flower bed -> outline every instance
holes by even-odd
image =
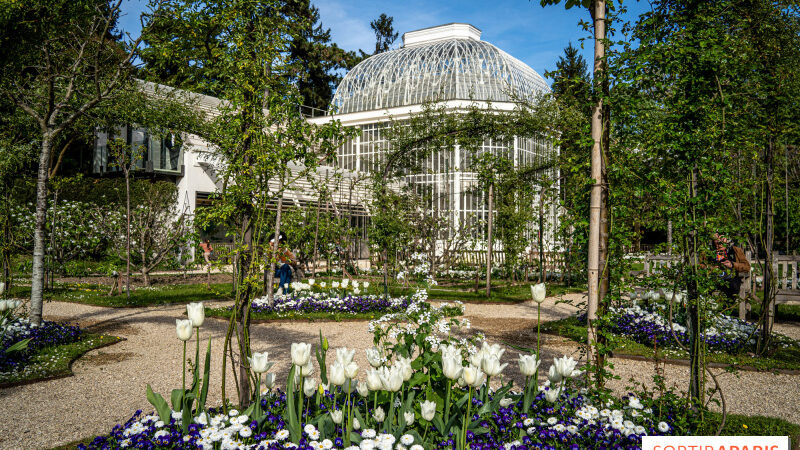
[[[304,423],[302,435],[297,444],[292,443],[284,416],[287,405],[287,394],[277,391],[264,396],[259,400],[264,416],[255,419],[233,408],[227,412],[214,409],[193,418],[187,432],[182,432],[181,412],[173,412],[168,424],[156,414],[144,415],[138,410],[125,424],[117,425],[108,436],[98,436],[88,445],[78,447],[86,449],[121,448],[181,448],[328,449],[332,448],[371,449],[449,449],[457,447],[453,436],[424,444],[423,436],[431,434],[430,424],[419,411],[405,418],[406,425],[401,433],[387,433],[373,427],[379,424],[367,418],[370,428],[360,426],[360,420],[376,415],[370,398],[359,397],[353,404],[359,413],[351,439],[359,441],[346,448],[342,437],[343,429],[339,424],[325,432],[323,424]],[[631,395],[620,400],[603,403],[584,394],[562,394],[553,404],[544,397],[548,387],[543,389],[533,400],[528,414],[524,413],[521,401],[506,403],[494,412],[473,416],[479,429],[467,433],[466,438],[471,449],[480,449],[631,448],[639,448],[643,435],[669,435],[674,431],[670,425],[655,418],[652,407],[647,407],[636,397]],[[335,396],[341,398],[345,393],[339,388],[317,395],[310,414],[330,416]],[[479,412],[485,403],[473,397],[471,406]],[[677,409],[670,409],[668,415],[678,415]],[[465,395],[467,390],[456,390]]]
[[[540,449],[600,447],[609,448],[639,448],[642,436],[685,433],[687,420],[674,420],[685,408],[685,401],[668,391],[656,399],[629,395],[619,399],[581,389],[576,361],[566,356],[554,360],[544,384],[538,385],[539,358],[535,355],[520,355],[516,362],[526,381],[515,389],[512,381],[490,390],[492,379],[498,379],[509,363],[500,363],[506,349],[484,341],[482,335],[465,333],[470,323],[446,316],[451,305],[435,307],[425,302],[412,302],[404,311],[387,315],[368,324],[376,346],[365,351],[369,367],[362,370],[354,360],[355,350],[337,348],[335,358],[327,359],[328,343],[322,336],[315,352],[309,343],[292,343],[290,368],[284,392],[275,389],[275,375],[267,373],[273,365],[267,354],[254,352],[246,359],[252,374],[254,398],[258,399],[243,410],[205,408],[210,359],[207,351],[202,380],[197,369],[190,387],[171,391],[171,406],[148,386],[146,395],[158,413],[143,416],[139,410],[123,425],[117,425],[108,435],[96,437],[86,448],[136,448],[359,449]],[[203,308],[189,305],[189,320],[177,320],[177,334],[185,349],[193,329],[203,324]]]
[[[360,295],[350,294],[340,297],[322,293],[309,293],[304,291],[283,295],[275,295],[273,306],[269,305],[267,297],[258,298],[252,302],[251,311],[255,313],[340,313],[349,314],[386,313],[404,311],[412,302],[412,298],[387,298],[375,295]]]
[[[0,334],[2,338],[0,342],[0,377],[13,376],[23,371],[33,355],[45,348],[76,342],[82,338],[82,330],[77,326],[65,325],[53,322],[43,321],[39,327],[32,327],[28,319],[20,318],[15,318],[0,326]],[[7,352],[11,346],[29,338],[26,348],[16,351]]]
[[[651,346],[655,344],[661,347],[676,347],[675,338],[683,344],[688,346],[689,336],[687,328],[682,324],[686,322],[682,314],[676,313],[673,319],[672,329],[674,336],[671,330],[665,305],[657,303],[647,309],[637,305],[621,308],[610,308],[610,321],[613,332],[631,339],[641,344]],[[756,344],[757,330],[756,324],[747,322],[721,314],[715,314],[710,318],[705,331],[701,337],[708,349],[715,352],[740,353]],[[784,336],[775,334],[775,344],[795,346],[796,342]]]

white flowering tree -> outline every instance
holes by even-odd
[[[184,209],[179,206],[177,200],[177,188],[172,184],[167,182],[143,183],[134,184],[134,189],[143,191],[136,197],[140,199],[138,204],[132,206],[130,212],[130,254],[127,249],[125,211],[115,210],[108,213],[102,223],[103,233],[111,243],[113,251],[119,258],[135,267],[142,276],[146,286],[150,286],[150,273],[181,245],[193,239],[191,220]]]

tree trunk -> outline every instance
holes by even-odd
[[[319,229],[320,213],[321,199],[322,195],[320,192],[316,209],[316,219],[315,224],[313,254],[312,267],[313,265],[312,273],[312,277],[316,276],[317,269],[318,255],[318,239]]]
[[[491,293],[491,279],[493,247],[493,221],[494,195],[493,184],[489,184],[488,195],[488,208],[487,212],[488,216],[487,225],[487,256],[486,289],[486,297],[490,297]]]
[[[758,344],[759,353],[765,351],[768,346],[773,324],[775,311],[776,278],[773,249],[774,244],[774,142],[770,136],[764,155],[764,166],[766,173],[765,186],[766,220],[763,240],[765,256],[764,285],[764,297],[762,303],[762,314],[766,314],[766,319],[763,324]]]
[[[281,227],[281,216],[283,201],[284,177],[286,173],[281,173],[279,179],[279,185],[278,190],[279,194],[277,206],[276,219],[274,231],[274,236],[271,255],[266,262],[268,272],[267,275],[267,287],[268,305],[273,307],[274,297],[274,291],[273,287],[275,271],[272,259],[277,257],[278,253],[280,231]]]
[[[603,100],[598,91],[596,104],[593,109],[591,121],[591,135],[594,142],[591,153],[591,177],[593,181],[590,197],[590,209],[588,255],[588,272],[587,342],[589,346],[587,353],[587,358],[590,365],[595,363],[593,354],[595,349],[596,335],[594,323],[597,318],[600,289],[600,251],[602,196],[602,156]],[[594,67],[594,81],[599,84],[603,76],[605,49],[605,0],[595,0],[592,16],[594,20],[595,40]]]
[[[251,401],[250,374],[247,364],[247,359],[250,347],[249,341],[250,309],[250,298],[252,290],[252,283],[246,282],[242,278],[239,285],[245,287],[239,297],[237,318],[236,322],[240,356],[239,365],[238,386],[239,390],[238,394],[242,408],[248,407]],[[253,256],[255,254],[253,239],[253,229],[249,217],[245,216],[243,222],[244,226],[243,233],[243,243],[244,251],[241,260],[241,272],[243,276],[249,275],[250,266],[254,263]]]
[[[672,254],[673,244],[673,237],[672,220],[668,220],[667,225],[667,252],[668,254]]]
[[[37,188],[34,235],[34,245],[32,265],[32,274],[30,308],[30,318],[32,325],[39,326],[42,320],[43,306],[44,266],[45,234],[45,228],[47,205],[47,189],[50,155],[52,150],[53,138],[52,134],[50,130],[43,134],[37,179]]]
[[[540,277],[539,282],[541,283],[546,281],[546,276],[544,264],[544,247],[543,243],[544,237],[544,231],[543,226],[544,222],[543,218],[544,212],[543,213],[544,205],[544,189],[540,190],[539,201],[539,212],[538,216],[539,228],[539,255]]]
[[[697,249],[697,224],[695,216],[695,205],[694,200],[697,196],[697,177],[696,168],[692,167],[689,196],[692,200],[691,219],[692,226],[684,242],[687,264],[691,273],[687,283],[687,325],[689,337],[690,378],[689,399],[700,400],[702,393],[702,387],[701,383],[702,377],[702,349],[700,323],[699,296],[697,282],[699,263]]]
[[[145,287],[150,287],[151,285],[150,270],[147,268],[143,266],[141,270],[141,273],[143,277],[143,282]]]
[[[126,186],[126,250],[127,254],[126,263],[126,293],[127,301],[130,302],[130,280],[131,272],[130,263],[131,255],[130,232],[130,216],[131,212],[130,203],[130,168],[127,161],[125,161],[124,173]]]

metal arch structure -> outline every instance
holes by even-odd
[[[337,114],[344,114],[418,104],[428,101],[469,100],[500,102],[511,102],[550,92],[550,88],[542,77],[526,64],[487,42],[468,38],[451,38],[393,50],[370,57],[353,68],[341,81],[333,98],[332,105]]]

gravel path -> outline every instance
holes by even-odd
[[[88,353],[73,364],[75,376],[4,389],[0,389],[0,408],[4,420],[0,420],[0,448],[46,448],[106,432],[116,424],[125,421],[136,409],[153,410],[145,397],[145,388],[148,383],[167,399],[172,388],[180,387],[181,347],[175,336],[175,319],[185,316],[185,306],[179,305],[132,309],[116,309],[57,302],[45,304],[45,319],[50,320],[68,320],[97,331],[124,337],[126,341]],[[800,376],[742,372],[737,377],[717,369],[731,412],[770,415],[800,423]],[[328,339],[332,348],[343,346],[359,349],[371,347],[372,337],[367,331],[366,322],[296,322],[258,324],[252,326],[252,347],[254,351],[268,351],[281,379],[288,373],[289,349],[292,342],[317,342],[320,329]],[[472,304],[466,305],[466,313],[475,328],[484,331],[491,339],[535,348],[536,305],[530,302],[518,305]],[[202,340],[212,339],[212,382],[208,403],[212,405],[221,403],[221,350],[228,322],[208,318],[201,330]],[[653,373],[652,363],[614,359],[615,372],[621,379],[610,384],[623,393],[630,377],[646,383]],[[553,336],[543,336],[542,347],[545,360],[564,354],[580,357],[580,348],[575,343]],[[549,298],[542,306],[542,320],[554,320],[574,313],[575,307],[565,304],[556,304],[556,298]],[[667,382],[682,389],[688,384],[686,367],[666,366]],[[506,375],[520,382],[521,378],[515,362],[517,351],[510,348],[506,355],[510,363]],[[227,394],[235,400],[235,392],[229,366]],[[779,331],[789,334],[800,333],[800,327],[793,325]],[[361,368],[367,365],[363,351],[359,351],[356,358]],[[579,303],[581,295],[568,295],[564,298]],[[189,354],[194,355],[194,347],[190,346]]]

